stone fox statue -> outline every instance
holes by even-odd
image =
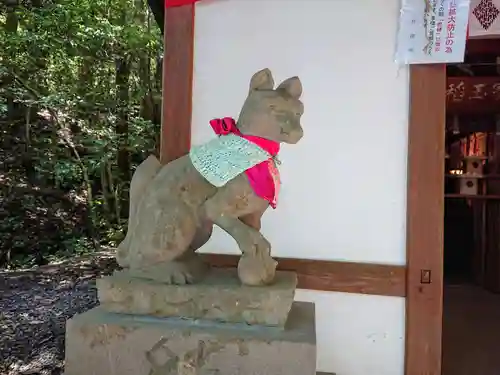
[[[281,142],[295,144],[303,137],[303,130],[300,123],[304,105],[299,99],[302,93],[302,86],[298,77],[288,78],[274,89],[274,80],[268,68],[254,74],[251,79],[249,92],[237,121],[227,118],[209,122],[219,137],[202,145],[193,147],[189,154],[162,166],[153,155],[139,165],[132,178],[130,189],[130,215],[126,237],[118,247],[117,258],[119,264],[137,277],[152,279],[171,284],[185,284],[198,282],[208,269],[195,252],[208,241],[212,233],[214,223],[234,238],[242,253],[238,266],[238,274],[241,282],[247,285],[264,285],[273,281],[277,263],[270,256],[270,244],[259,231],[261,217],[269,205],[274,206],[279,184],[274,160]]]

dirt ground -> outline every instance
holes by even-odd
[[[21,375],[34,374],[53,375],[62,373],[64,361],[64,348],[65,322],[74,315],[92,308],[98,304],[94,280],[99,276],[112,273],[118,267],[111,252],[103,252],[55,264],[44,266],[37,269],[10,271],[0,271],[0,375]]]

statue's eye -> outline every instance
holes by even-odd
[[[276,105],[271,104],[270,106],[269,104],[269,108],[273,110],[276,109]]]

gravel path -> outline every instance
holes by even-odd
[[[65,322],[74,315],[90,309],[98,304],[94,280],[97,276],[110,273],[118,268],[111,253],[102,253],[73,260],[56,265],[45,266],[38,269],[12,272],[0,271],[0,375],[18,375],[37,374],[50,375],[61,374],[63,369]]]

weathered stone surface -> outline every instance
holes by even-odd
[[[66,332],[66,356],[65,375],[101,375],[105,374],[134,375],[303,375],[316,375],[316,341],[314,304],[310,303],[296,302],[292,308],[286,330],[231,324],[196,324],[176,319],[147,318],[106,312],[99,307],[68,320]]]
[[[289,272],[277,272],[275,282],[271,285],[264,287],[254,287],[242,285],[235,269],[215,269],[210,271],[203,283],[190,285],[171,285],[158,282],[153,280],[134,278],[126,271],[120,271],[112,275],[97,280],[98,295],[102,308],[111,312],[153,316],[158,317],[172,317],[213,320],[222,322],[243,323],[254,325],[262,325],[283,327],[285,323],[293,302],[297,281],[296,274]]]

